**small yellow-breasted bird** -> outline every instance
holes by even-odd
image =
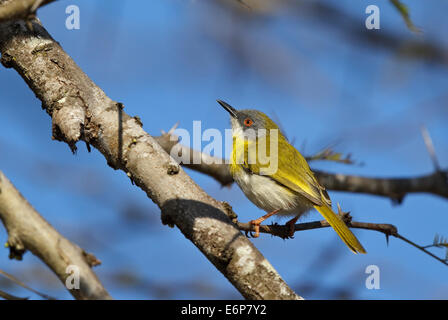
[[[285,224],[290,228],[291,237],[294,233],[294,225],[298,218],[314,207],[322,215],[353,253],[366,253],[365,249],[343,221],[331,208],[331,201],[324,187],[319,184],[305,159],[287,140],[281,132],[279,128],[270,118],[260,111],[247,109],[243,110],[237,110],[222,100],[216,100],[224,109],[229,112],[232,126],[233,146],[230,162],[230,171],[233,177],[244,193],[254,204],[268,213],[256,220],[250,221],[256,231],[254,237],[259,237],[259,225],[269,217],[276,214],[294,217]],[[268,170],[267,166],[271,166],[274,162],[274,170]],[[263,146],[265,153],[257,151]],[[269,164],[266,162],[269,156]],[[276,144],[272,144],[273,139]]]

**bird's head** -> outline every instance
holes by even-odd
[[[231,124],[232,128],[233,136],[238,136],[250,140],[254,140],[263,136],[269,135],[272,130],[279,130],[279,128],[267,115],[260,111],[253,109],[248,109],[238,110],[234,108],[227,103],[221,100],[216,100],[230,115]]]

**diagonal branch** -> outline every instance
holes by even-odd
[[[212,198],[197,185],[142,127],[139,117],[131,117],[123,111],[123,104],[113,101],[98,87],[86,75],[51,37],[38,21],[33,20],[33,32],[29,31],[24,21],[9,22],[0,25],[0,49],[4,66],[13,68],[19,73],[36,95],[42,102],[42,106],[53,119],[53,138],[67,143],[73,151],[76,150],[76,142],[82,140],[96,148],[102,153],[112,168],[121,170],[153,200],[162,209],[162,223],[177,226],[236,288],[247,299],[297,299],[301,298],[287,285],[272,266],[246,237],[237,228],[226,214],[230,210],[224,204]]]
[[[437,171],[430,174],[417,177],[401,178],[383,178],[365,177],[353,175],[326,173],[322,171],[314,170],[315,173],[320,183],[330,190],[369,194],[387,197],[400,203],[407,194],[412,193],[428,193],[448,198],[448,171]],[[171,134],[166,133],[155,138],[165,151],[169,152],[177,152],[190,154],[191,161],[187,164],[183,164],[184,166],[211,176],[224,186],[229,185],[234,181],[228,169],[225,159],[218,158],[203,154],[195,156],[198,158],[207,158],[207,161],[202,161],[198,164],[193,164],[193,153],[200,154],[200,152],[180,144],[177,145],[177,138]],[[173,149],[174,145],[177,148]]]
[[[17,19],[22,18],[26,18],[35,13],[38,8],[56,0],[0,0],[0,23],[9,20]]]
[[[50,300],[55,300],[57,299],[46,294],[40,292],[30,287],[12,275],[2,270],[0,270],[0,275],[1,275],[14,283],[24,288],[45,299]]]
[[[29,298],[18,297],[10,294],[1,290],[0,291],[0,298],[2,298],[6,300],[26,300]]]
[[[8,233],[8,237],[7,246],[10,250],[10,258],[20,260],[25,251],[28,250],[41,259],[58,277],[65,286],[67,278],[70,274],[67,273],[67,267],[73,265],[77,267],[79,271],[80,281],[81,285],[79,289],[69,289],[70,293],[77,299],[112,299],[91,269],[92,266],[99,264],[99,262],[93,255],[86,252],[61,235],[46,221],[42,217],[26,200],[0,170],[0,219],[3,223]]]

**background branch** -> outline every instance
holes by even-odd
[[[447,171],[442,171],[416,177],[402,178],[384,178],[364,177],[353,175],[335,174],[314,170],[319,181],[330,190],[353,192],[354,193],[364,193],[387,197],[399,203],[403,200],[404,196],[410,193],[428,193],[448,198]]]
[[[56,300],[55,298],[48,295],[40,292],[30,287],[12,275],[2,270],[0,270],[0,275],[1,275],[9,280],[14,283],[43,298],[49,300]],[[8,297],[3,297],[4,299],[8,299]]]
[[[8,237],[7,246],[10,251],[10,258],[20,260],[27,249],[41,259],[57,276],[65,287],[66,279],[70,275],[66,273],[68,265],[74,265],[79,268],[80,284],[80,288],[68,290],[77,299],[112,299],[102,285],[90,267],[100,263],[93,255],[86,252],[61,235],[46,221],[41,216],[26,200],[0,170],[0,219],[4,225],[8,233]]]
[[[356,176],[357,175],[335,174],[317,170],[313,170],[320,183],[330,190],[369,194],[387,197],[399,203],[402,201],[406,194],[411,193],[428,193],[448,198],[448,190],[447,171],[437,171],[430,174],[417,177],[401,178],[380,178]],[[234,181],[228,169],[225,159],[218,158],[203,154],[198,157],[207,158],[207,162],[202,160],[200,164],[194,164],[192,160],[194,153],[200,153],[200,152],[179,144],[174,150],[173,148],[177,143],[177,138],[170,133],[165,133],[155,138],[165,151],[169,152],[186,152],[190,154],[191,160],[189,164],[183,164],[184,166],[208,175],[214,178],[224,186],[229,185]]]
[[[21,18],[27,18],[30,14],[34,14],[36,10],[40,7],[56,0],[0,0],[0,23],[9,20]]]

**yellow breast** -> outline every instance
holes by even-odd
[[[247,149],[248,151],[248,144],[249,142],[239,138],[237,136],[233,136],[232,151],[230,157],[230,172],[234,179],[237,174],[241,174],[241,171],[244,171],[242,164],[244,164],[248,162]],[[244,152],[237,152],[237,150],[241,150]],[[243,151],[246,150],[246,152]]]
[[[249,200],[264,211],[269,212],[279,209],[281,210],[280,214],[284,214],[288,215],[293,214],[297,215],[307,211],[312,207],[302,204],[306,202],[300,201],[300,196],[266,176],[251,173],[248,164],[248,152],[250,144],[255,142],[248,141],[237,137],[233,137],[233,147],[230,159],[230,172],[236,182]]]

